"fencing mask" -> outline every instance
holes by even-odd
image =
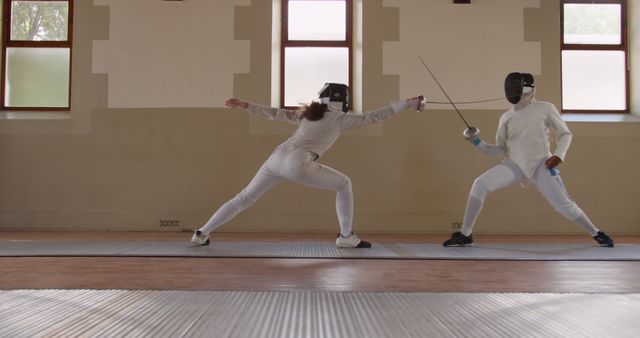
[[[320,100],[321,104],[327,104],[330,102],[342,102],[342,109],[345,113],[349,111],[351,107],[350,104],[350,91],[348,86],[343,84],[333,83],[326,83],[318,93]]]
[[[521,99],[523,92],[524,87],[534,88],[534,79],[532,74],[528,73],[522,73],[514,72],[507,75],[504,85],[505,89],[505,93],[507,100],[513,104],[517,104]]]

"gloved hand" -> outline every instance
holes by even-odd
[[[234,108],[238,107],[245,108],[245,110],[248,106],[248,102],[242,101],[236,98],[229,98],[225,103],[226,106],[230,108]]]
[[[478,145],[481,141],[479,137],[480,131],[478,128],[474,127],[469,127],[463,131],[463,137],[467,140],[471,142],[475,145]]]
[[[559,157],[554,155],[555,156],[552,156],[548,159],[545,162],[545,164],[548,169],[552,169],[556,167],[563,162]]]
[[[545,166],[549,169],[551,176],[555,176],[559,174],[559,170],[556,168],[562,161],[560,158],[554,155],[545,161]]]
[[[408,101],[408,108],[410,108],[414,110],[419,112],[423,111],[425,104],[426,101],[423,95],[418,95],[420,96],[409,98]]]

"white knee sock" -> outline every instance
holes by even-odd
[[[469,195],[466,208],[461,231],[462,235],[468,236],[472,233],[473,227],[479,215],[483,205],[483,200],[477,198],[471,195]]]
[[[232,199],[220,207],[213,215],[206,224],[199,229],[202,232],[207,235],[211,232],[217,228],[230,220],[243,210],[236,207]]]
[[[585,213],[583,212],[581,216],[576,219],[572,220],[578,224],[589,233],[592,237],[598,234],[599,229],[594,226],[594,225]]]
[[[352,231],[353,205],[353,198],[352,194],[351,189],[344,191],[338,191],[336,197],[336,209],[340,226],[340,232],[343,237],[346,237],[350,235]]]

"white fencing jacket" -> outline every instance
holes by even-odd
[[[556,130],[556,147],[554,155],[564,160],[572,139],[572,134],[565,123],[554,105],[547,102],[533,100],[530,104],[518,110],[511,109],[503,113],[499,121],[496,136],[496,146],[484,142],[478,143],[478,148],[483,152],[490,155],[503,157],[511,160],[519,167],[527,178],[531,178],[540,164],[551,156],[549,136],[550,128]]]
[[[249,103],[247,111],[262,117],[272,120],[286,121],[298,125],[298,127],[291,137],[278,147],[288,146],[312,152],[320,156],[326,152],[335,142],[341,133],[356,128],[381,121],[402,111],[407,109],[408,100],[393,101],[390,106],[386,106],[369,112],[359,113],[344,113],[342,110],[342,103],[338,102],[330,102],[323,118],[316,121],[311,121],[301,117],[300,112],[292,110],[288,110],[268,107],[253,103]]]

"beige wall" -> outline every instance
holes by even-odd
[[[226,1],[219,7],[226,16],[204,50],[225,50],[225,60],[231,60],[227,69],[207,68],[211,73],[188,76],[205,60],[179,56],[154,42],[131,45],[131,36],[141,32],[129,25],[132,13],[146,13],[147,31],[181,13],[187,15],[210,1],[192,0],[176,3],[149,2],[147,7],[139,4],[124,12],[120,0],[76,1],[72,112],[63,120],[0,119],[0,229],[97,230],[183,230],[200,226],[217,207],[244,187],[274,147],[286,139],[287,128],[275,122],[252,120],[242,111],[219,108],[228,94],[264,103],[270,102],[271,1]],[[418,1],[365,0],[363,24],[363,109],[375,108],[397,98],[422,92],[429,97],[441,98],[417,60],[417,53],[427,58],[451,93],[462,99],[500,95],[502,75],[513,68],[529,70],[538,74],[539,98],[560,105],[558,1],[554,0],[528,1],[499,0],[475,2],[462,8],[444,0],[424,2]],[[448,233],[452,222],[461,221],[468,190],[474,178],[497,161],[481,154],[460,137],[463,126],[449,107],[431,107],[424,113],[407,112],[359,134],[344,135],[321,161],[351,176],[355,195],[355,227],[356,231]],[[615,233],[639,233],[640,161],[636,155],[640,146],[640,123],[581,123],[569,123],[576,137],[561,173],[573,197],[600,227]],[[337,229],[333,194],[284,182],[220,230],[227,231],[318,231],[334,233]],[[531,188],[512,187],[490,195],[478,223],[477,232],[508,233],[581,233],[578,227],[563,219]],[[465,106],[463,113],[491,139],[503,107]],[[184,16],[175,19],[182,24],[157,29],[179,39],[181,48],[203,44]],[[153,80],[133,76],[141,71],[132,59],[145,61],[144,71],[158,73]],[[157,81],[180,82],[171,94],[157,90]],[[180,228],[160,228],[159,220],[180,220]],[[168,58],[175,69],[159,71]],[[213,88],[206,95],[192,84]],[[160,6],[176,6],[170,16]],[[440,27],[455,20],[459,26]],[[432,11],[424,18],[418,11]],[[481,55],[472,55],[478,47]]]
[[[470,5],[455,5],[450,1],[416,1],[386,0],[384,5],[400,7],[400,41],[384,43],[383,65],[385,74],[400,74],[400,94],[404,96],[413,95],[417,90],[428,94],[430,98],[439,101],[447,100],[430,76],[424,69],[418,57],[423,58],[452,98],[458,101],[501,97],[504,75],[514,71],[529,72],[535,75],[541,75],[541,41],[526,41],[525,36],[525,26],[523,20],[525,8],[538,8],[540,0],[528,0],[499,1],[500,5],[496,6],[496,1],[477,1]],[[468,109],[504,109],[505,101],[498,101],[464,106]],[[454,109],[449,105],[443,105],[441,109]]]
[[[630,45],[630,62],[631,82],[630,86],[631,92],[631,105],[633,114],[640,116],[640,38],[640,34],[631,34],[629,39]],[[629,1],[629,32],[640,32],[640,3],[637,1]]]
[[[223,107],[224,100],[233,94],[232,82],[234,73],[249,73],[249,40],[234,40],[234,10],[236,5],[243,5],[249,1],[226,1],[192,0],[185,2],[146,0],[95,0],[95,5],[108,6],[110,17],[109,39],[93,42],[93,73],[107,73],[109,79],[108,104],[109,108]]]

